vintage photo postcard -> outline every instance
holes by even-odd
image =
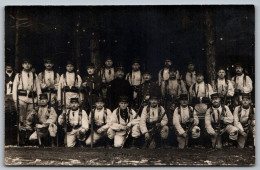
[[[5,166],[11,166],[255,166],[255,160],[255,12],[254,5],[171,5],[157,6],[144,6],[5,6],[5,13],[5,138]]]

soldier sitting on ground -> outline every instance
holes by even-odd
[[[215,148],[222,148],[222,143],[223,139],[222,136],[224,135],[225,131],[229,137],[229,139],[233,140],[237,140],[238,132],[237,128],[233,126],[233,116],[230,110],[227,106],[223,105],[221,105],[221,99],[218,93],[215,93],[211,95],[212,105],[212,107],[208,108],[208,109],[205,116],[205,127],[207,132],[211,137],[212,147]]]
[[[253,144],[255,147],[255,107],[254,109],[251,105],[251,98],[250,94],[244,93],[242,95],[242,103],[241,105],[236,107],[234,111],[234,126],[238,128],[239,129],[238,132],[239,132],[238,137],[237,143],[239,148],[243,148],[249,143],[248,141],[250,138],[254,140]]]
[[[111,116],[111,125],[107,132],[110,140],[110,147],[114,139],[114,147],[118,148],[119,147],[123,147],[126,142],[128,136],[127,135],[130,131],[129,137],[132,136],[132,142],[131,144],[133,148],[136,144],[136,139],[141,135],[140,130],[139,124],[140,118],[134,110],[128,107],[129,103],[128,98],[127,96],[120,96],[119,103],[119,107],[114,110]]]
[[[149,104],[143,108],[140,121],[140,127],[141,131],[145,136],[145,142],[144,147],[154,148],[160,146],[160,144],[164,146],[165,146],[167,137],[168,137],[168,125],[167,127],[168,120],[167,116],[165,113],[165,109],[161,106],[159,104],[159,98],[156,92],[153,92],[150,97]],[[163,139],[162,143],[159,143],[160,139]]]
[[[188,141],[190,135],[193,139],[199,138],[200,134],[200,128],[198,127],[199,121],[198,117],[195,110],[190,106],[188,106],[188,95],[186,94],[181,94],[179,99],[180,103],[180,106],[175,109],[173,117],[173,123],[177,137],[178,145],[178,147],[182,149],[186,146],[188,146]]]
[[[53,147],[57,131],[57,127],[55,124],[57,117],[56,111],[55,111],[53,107],[49,107],[48,104],[48,98],[47,94],[41,94],[40,97],[39,103],[39,107],[38,111],[34,110],[28,115],[26,123],[27,127],[28,128],[26,129],[31,131],[36,130],[30,135],[29,140],[32,141],[36,141],[38,138],[39,145],[48,145],[48,141],[52,141],[51,142],[51,146]],[[49,139],[50,136],[50,140]]]
[[[88,116],[85,111],[80,109],[79,106],[79,99],[77,98],[71,98],[70,101],[71,109],[67,109],[60,115],[58,119],[58,123],[63,126],[64,126],[65,133],[65,137],[64,141],[65,145],[67,142],[67,147],[74,147],[76,144],[77,141],[80,146],[83,146],[85,142],[86,138],[86,133],[88,130],[89,129]]]
[[[93,130],[94,130],[93,135],[93,144],[95,144],[102,139],[106,138],[107,136],[107,131],[111,124],[110,123],[111,113],[110,109],[104,107],[104,102],[101,96],[96,99],[95,105],[95,109],[92,109],[91,113],[89,115],[89,123],[91,126],[92,120],[92,115],[94,115],[94,119]],[[86,141],[86,145],[88,146],[91,145],[91,134],[90,134]]]

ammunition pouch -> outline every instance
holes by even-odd
[[[27,96],[27,92],[28,91],[24,90],[19,89],[18,92],[18,96]]]
[[[69,92],[78,93],[79,89],[77,87],[73,86],[70,88],[69,86],[65,86],[64,88],[65,92]]]
[[[33,91],[33,92],[30,91],[28,95],[29,98],[32,98],[35,97],[33,98],[37,97],[37,93]]]

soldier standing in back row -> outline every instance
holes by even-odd
[[[69,108],[70,106],[70,99],[73,98],[79,98],[80,102],[80,105],[83,101],[83,97],[81,93],[79,88],[81,87],[82,80],[80,76],[75,71],[74,66],[75,66],[73,62],[69,60],[68,59],[66,66],[66,73],[61,75],[58,88],[58,98],[57,96],[58,102],[60,107],[65,105],[66,103],[66,107]]]
[[[218,70],[217,75],[218,75],[217,79],[212,82],[213,91],[219,94],[220,94],[221,100],[225,106],[227,103],[231,103],[231,98],[234,94],[234,90],[233,85],[230,80],[229,81],[226,77],[226,69],[223,67],[219,67]]]
[[[235,66],[236,75],[233,78],[232,76],[232,81],[234,88],[235,92],[233,100],[234,104],[234,107],[240,105],[242,98],[241,94],[244,93],[251,93],[253,88],[252,83],[252,82],[251,78],[244,73],[244,69],[241,63],[236,63]]]
[[[95,73],[96,69],[95,70],[95,66],[93,63],[89,63],[87,66],[87,75],[83,78],[83,82],[81,88],[84,91],[82,91],[84,94],[84,101],[85,101],[83,105],[87,108],[84,109],[87,110],[88,113],[95,103],[97,97],[101,95],[101,77]]]
[[[126,80],[129,81],[129,82],[133,89],[133,108],[137,108],[138,106],[138,102],[137,98],[138,92],[140,86],[143,81],[142,76],[142,74],[140,70],[140,64],[138,60],[137,59],[133,61],[132,66],[132,71],[130,73],[126,74]]]
[[[183,75],[181,79],[184,80],[185,84],[186,84],[186,88],[189,89],[192,85],[196,83],[196,75],[195,66],[193,62],[191,60],[188,64],[187,68],[187,72]]]
[[[118,106],[119,101],[119,97],[122,96],[127,96],[129,101],[130,106],[132,101],[133,95],[132,88],[130,84],[127,80],[124,79],[124,67],[120,65],[116,69],[116,79],[112,80],[111,83],[111,108],[114,109]]]
[[[19,125],[18,125],[20,133],[22,134],[21,139],[26,136],[26,119],[28,115],[35,107],[35,105],[38,101],[38,97],[41,93],[40,82],[39,84],[38,76],[34,73],[31,70],[32,65],[29,59],[23,59],[23,63],[22,64],[23,70],[15,76],[14,82],[13,85],[13,98],[16,107],[18,103],[19,110],[18,115],[19,113]],[[24,142],[22,139],[21,144],[24,144],[25,140]]]
[[[164,68],[159,71],[158,77],[158,81],[159,85],[162,89],[161,94],[162,92],[163,97],[165,95],[165,91],[163,91],[163,89],[165,90],[168,85],[168,81],[170,76],[169,71],[170,67],[174,67],[172,65],[172,61],[168,58],[165,59]],[[176,72],[176,79],[180,79],[179,71],[177,69]]]
[[[13,89],[13,84],[15,76],[15,74],[13,70],[13,66],[10,64],[6,64],[5,67],[5,134],[9,134],[10,135],[5,135],[5,144],[7,145],[11,144],[15,144],[15,141],[13,140],[15,137],[16,128],[15,127],[16,123],[16,119],[17,115],[16,114],[15,105],[12,97]],[[10,139],[12,140],[9,140]]]
[[[60,78],[59,74],[53,71],[54,64],[53,62],[50,58],[46,58],[44,61],[45,70],[38,75],[42,91],[42,93],[44,93],[48,95],[49,101],[52,106],[54,105],[57,99],[57,94],[58,86]]]

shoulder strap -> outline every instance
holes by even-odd
[[[120,114],[119,116],[120,112],[119,114],[119,108],[117,108],[116,113],[118,121],[118,124],[120,124]]]

